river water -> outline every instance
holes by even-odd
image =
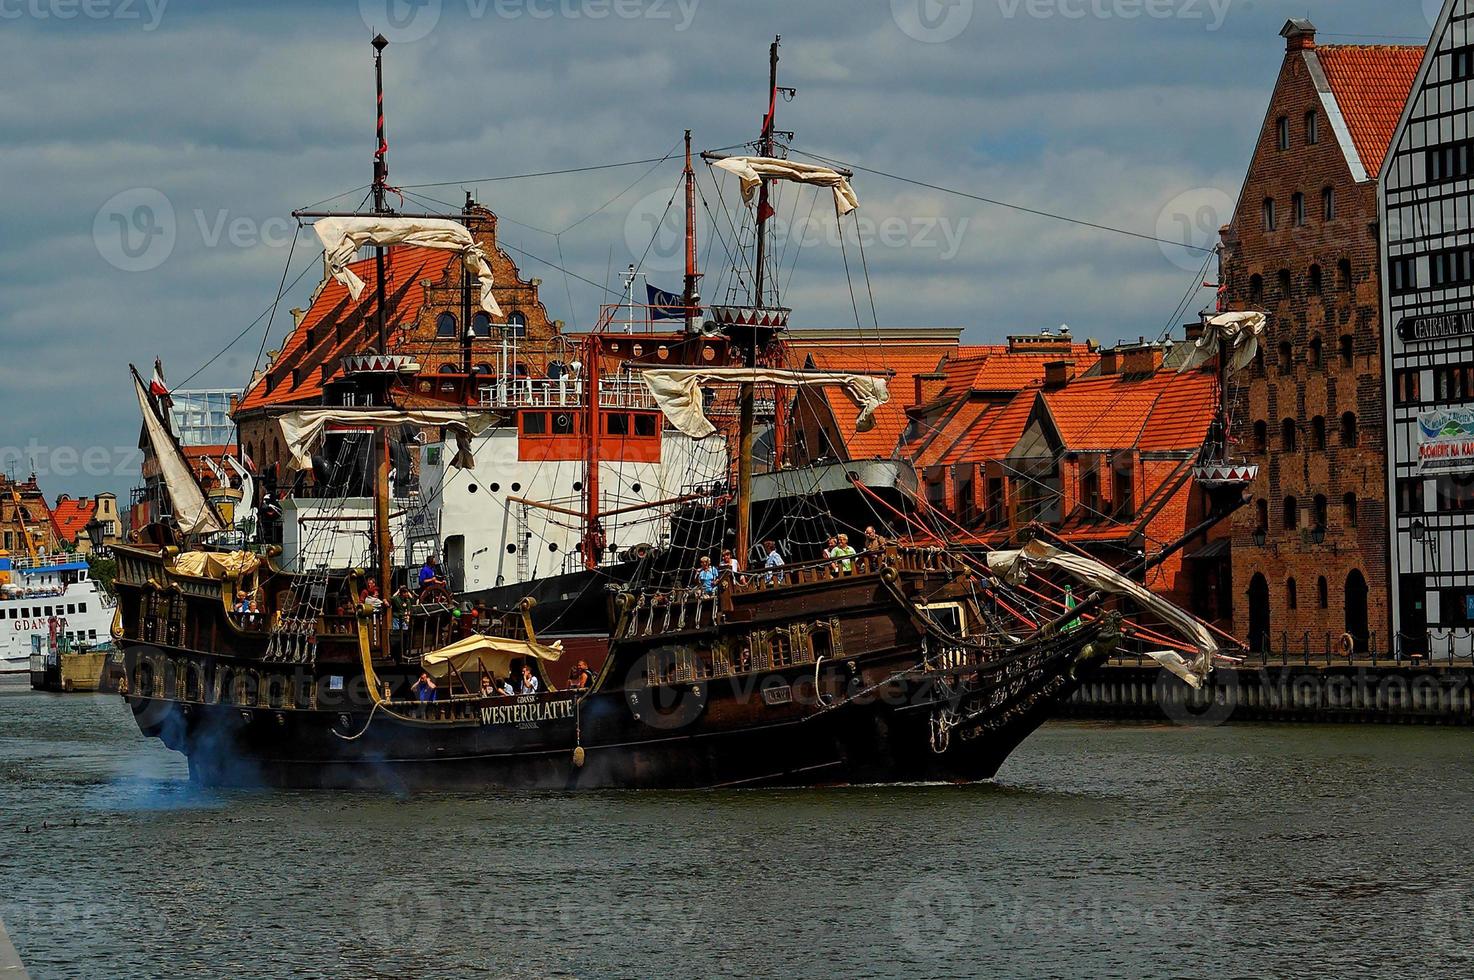
[[[1474,972],[1474,756],[1468,732],[1438,728],[1051,724],[1029,739],[990,785],[708,793],[391,797],[195,789],[180,758],[138,735],[117,697],[33,695],[19,677],[0,677],[0,915],[33,977],[204,976],[1062,976],[1394,976]]]

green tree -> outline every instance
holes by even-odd
[[[89,555],[87,559],[89,567],[89,575],[110,595],[115,595],[113,584],[116,574],[116,560],[110,557],[101,557]]]

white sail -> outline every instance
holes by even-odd
[[[173,515],[183,533],[189,535],[213,533],[224,530],[225,526],[214,509],[207,501],[199,484],[177,445],[150,403],[149,395],[135,372],[134,377],[136,392],[144,424],[158,467],[173,506]]]
[[[858,199],[847,178],[831,168],[794,162],[775,158],[755,156],[732,156],[713,161],[711,165],[739,176],[741,191],[744,201],[750,203],[763,178],[832,187],[837,215],[842,217],[858,208]]]
[[[465,267],[476,274],[480,282],[480,307],[490,315],[499,317],[503,314],[493,295],[493,273],[486,255],[465,226],[453,220],[372,216],[368,217],[333,217],[316,220],[313,228],[324,247],[330,272],[333,278],[347,287],[353,299],[358,300],[365,283],[348,268],[360,248],[369,245],[389,245],[402,244],[456,251],[462,254]]]
[[[484,414],[470,415],[463,411],[445,410],[402,410],[398,409],[360,410],[349,408],[303,409],[283,414],[278,421],[289,460],[288,467],[292,472],[311,468],[311,448],[319,443],[330,423],[350,426],[383,428],[396,427],[407,423],[416,426],[441,427],[454,432],[457,442],[457,452],[451,463],[454,467],[469,469],[474,465],[470,437],[480,433],[494,420],[493,416]]]
[[[1264,313],[1248,311],[1220,313],[1208,319],[1202,336],[1198,338],[1190,355],[1179,368],[1179,373],[1194,369],[1211,360],[1224,347],[1233,352],[1228,371],[1235,374],[1247,367],[1257,354],[1259,342],[1265,331],[1266,317]]]
[[[709,382],[735,382],[766,383],[787,387],[840,385],[860,409],[855,431],[864,432],[873,427],[875,410],[890,399],[885,378],[857,374],[810,372],[757,368],[697,368],[691,369],[655,368],[643,370],[642,375],[660,409],[676,428],[689,437],[699,439],[713,434],[716,430],[704,413],[701,386]]]
[[[990,569],[1010,583],[1019,584],[1029,571],[1041,568],[1056,568],[1095,588],[1114,595],[1126,596],[1179,631],[1199,651],[1190,664],[1171,650],[1147,654],[1196,689],[1212,670],[1219,648],[1210,631],[1195,617],[1106,565],[1078,554],[1065,552],[1036,540],[1030,542],[1021,550],[992,552],[986,556]]]

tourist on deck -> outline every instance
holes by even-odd
[[[377,615],[385,604],[380,594],[377,583],[369,578],[360,594],[361,603],[371,615]]]
[[[781,583],[784,579],[783,573],[777,570],[783,566],[784,560],[782,556],[778,551],[775,540],[768,539],[763,544],[766,554],[763,564],[767,570],[766,581],[770,583],[777,581]]]
[[[501,684],[500,689],[503,694],[507,696],[515,696],[516,691],[512,682],[512,678],[510,676]]]
[[[480,680],[480,696],[485,697],[490,697],[494,695],[494,685],[493,678],[490,674],[482,673]]]
[[[884,541],[877,532],[875,526],[867,526],[864,533],[863,548],[865,552],[878,553],[884,549]]]
[[[841,532],[838,536],[838,545],[830,551],[829,557],[837,560],[837,569],[846,573],[853,571],[854,565],[853,557],[857,554],[854,548],[849,545],[849,539],[847,534]]]
[[[252,603],[249,593],[241,593],[238,598],[235,608],[236,613],[246,614],[250,612]]]
[[[822,558],[827,559],[831,558],[833,551],[838,545],[838,541],[836,536],[829,536],[821,553]]]
[[[725,548],[721,550],[720,565],[720,571],[725,574],[729,574],[735,579],[740,571],[740,567],[730,548]]]
[[[410,608],[414,601],[414,596],[408,586],[401,584],[391,598],[391,604],[393,615],[393,630],[406,630],[408,626]]]
[[[526,695],[538,693],[539,687],[539,681],[528,664],[524,664],[522,668],[522,675],[519,693]]]
[[[720,571],[713,566],[711,558],[707,554],[700,557],[696,576],[698,583],[706,595],[712,595],[716,594]]]
[[[418,575],[419,586],[422,592],[427,588],[438,587],[446,587],[447,583],[441,572],[437,558],[433,554],[427,558]]]
[[[415,694],[420,702],[434,702],[437,697],[437,687],[435,683],[426,672],[422,671],[418,679],[411,687],[411,692]]]
[[[591,672],[586,660],[579,660],[569,675],[568,686],[569,690],[586,690],[591,684]]]

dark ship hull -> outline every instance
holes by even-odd
[[[1003,647],[967,638],[979,621],[967,571],[942,552],[893,550],[885,556],[862,556],[848,572],[822,562],[788,569],[782,582],[734,581],[719,593],[624,593],[615,605],[608,657],[590,691],[483,697],[468,694],[428,703],[377,695],[381,685],[402,693],[418,669],[412,657],[392,650],[358,670],[348,633],[326,624],[313,663],[284,663],[249,655],[249,644],[196,642],[232,629],[217,583],[185,579],[136,551],[120,563],[120,644],[128,666],[127,698],[141,730],[187,756],[192,777],[205,784],[401,790],[653,788],[985,780],[1114,647],[1119,635],[1112,615]],[[960,617],[962,636],[938,627],[927,611],[940,605]],[[148,598],[173,588],[183,601],[163,604]],[[178,622],[146,614],[162,608]],[[225,622],[189,621],[221,614]]]

